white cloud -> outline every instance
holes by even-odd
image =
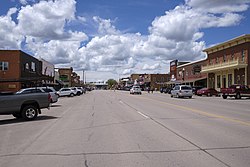
[[[134,71],[131,69],[126,69],[121,73],[124,75],[128,75],[133,73]]]
[[[87,21],[87,19],[85,17],[81,16],[77,16],[77,19],[83,23],[86,23]]]
[[[26,5],[28,2],[25,0],[19,0],[21,4]]]
[[[186,4],[200,11],[205,11],[211,13],[224,13],[241,12],[245,11],[248,9],[250,1],[248,0],[186,0]]]
[[[112,21],[109,19],[103,19],[98,16],[94,16],[93,19],[99,26],[98,30],[99,34],[104,35],[116,35],[121,33],[115,28],[116,27],[112,25]]]
[[[64,27],[67,21],[74,19],[75,10],[75,4],[76,4],[75,0],[56,0],[54,1],[41,1],[37,3],[32,6],[31,5],[23,6],[19,12],[18,15],[17,20],[18,18],[18,24],[17,28],[21,34],[25,36],[30,36],[45,39],[60,39],[69,38],[69,33],[65,32]]]
[[[243,18],[240,12],[246,11],[249,6],[249,0],[219,0],[215,1],[199,0],[186,0],[184,5],[178,6],[172,10],[166,11],[164,15],[156,17],[149,28],[149,35],[141,35],[140,32],[136,33],[125,33],[119,30],[114,26],[115,20],[105,19],[98,16],[92,18],[98,31],[91,39],[82,31],[73,31],[69,26],[71,22],[75,20],[82,25],[88,24],[88,20],[84,17],[76,15],[76,0],[54,0],[34,2],[33,5],[29,5],[27,0],[19,1],[25,5],[21,9],[11,8],[5,16],[0,16],[0,48],[15,49],[21,48],[33,52],[36,57],[41,57],[53,63],[58,67],[72,67],[77,71],[86,70],[111,72],[116,75],[128,75],[132,73],[142,73],[146,72],[155,73],[167,73],[166,63],[170,60],[177,59],[184,61],[189,61],[201,59],[205,56],[202,50],[207,46],[201,38],[205,35],[203,30],[208,28],[233,26],[239,24]],[[12,20],[13,14],[17,14],[17,18]]]
[[[161,67],[160,64],[161,63],[156,63],[156,64],[150,66],[150,65],[146,64],[141,68],[144,70],[152,70],[159,69]]]
[[[15,8],[10,8],[6,16],[0,16],[0,48],[3,49],[20,49],[21,47],[21,43],[23,39],[23,36],[19,34],[18,33],[16,30],[16,23],[12,20],[11,16],[17,12],[17,9]]]

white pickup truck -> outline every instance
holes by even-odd
[[[41,109],[44,108],[49,108],[51,99],[51,97],[49,93],[40,93],[24,94],[4,93],[0,93],[0,115],[6,115],[11,114],[15,117],[18,118],[22,118],[26,120],[31,120],[35,119],[38,115],[39,114],[41,114]]]

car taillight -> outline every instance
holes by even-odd
[[[50,102],[52,97],[50,96],[52,95],[48,94],[48,101]]]

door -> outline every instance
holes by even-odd
[[[226,75],[223,75],[222,80],[222,87],[225,88],[226,88]]]

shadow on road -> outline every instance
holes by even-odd
[[[23,119],[22,118],[18,119],[14,118],[12,119],[0,120],[0,126],[3,125],[12,124],[21,123],[25,123],[34,122],[53,119],[58,119],[58,117],[50,116],[46,116],[42,115],[44,116],[39,116],[34,120],[30,121],[26,121]]]

